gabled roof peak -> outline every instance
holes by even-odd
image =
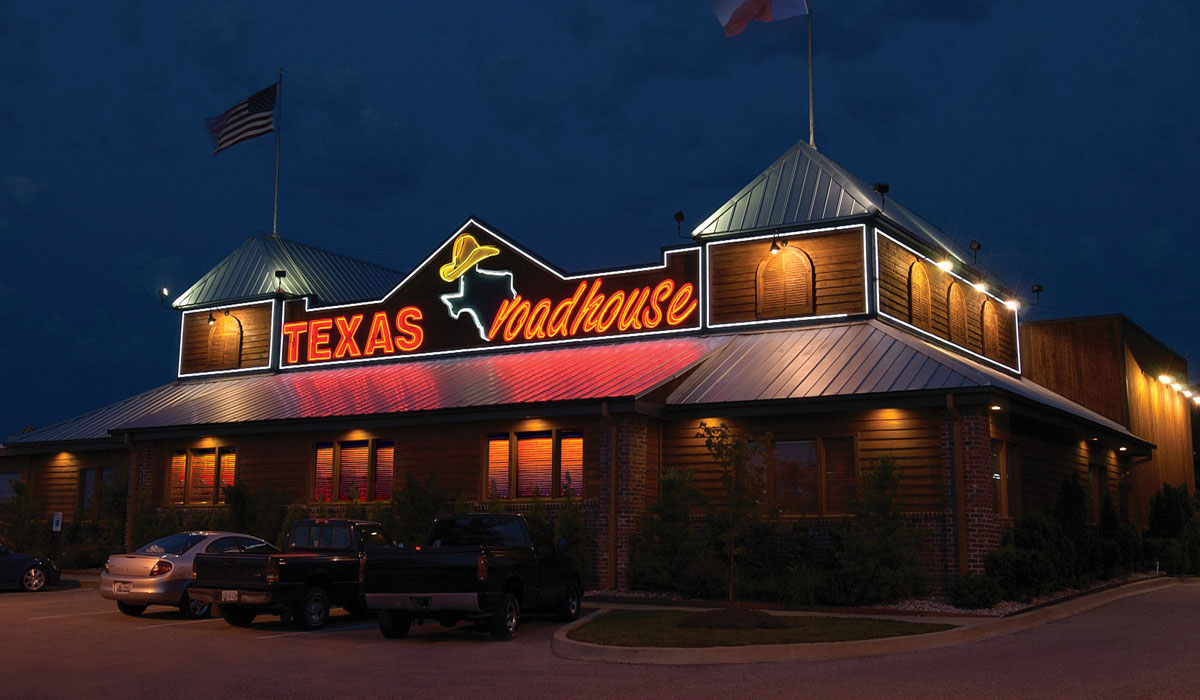
[[[965,259],[947,234],[889,197],[884,200],[871,186],[805,142],[799,141],[692,231],[696,238],[708,238],[756,230],[803,225],[874,214],[894,225],[925,244],[948,251],[961,259]]]
[[[324,303],[342,303],[377,298],[397,284],[403,275],[398,271],[262,232],[253,235],[173,301],[173,307],[180,309],[219,305],[268,297],[280,289],[289,296],[315,295]],[[286,270],[287,276],[281,280],[275,277],[276,270]]]

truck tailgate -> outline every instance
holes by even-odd
[[[261,589],[266,587],[265,577],[269,555],[261,554],[198,554],[195,558],[194,566],[195,578],[194,586],[201,588],[224,588]]]
[[[477,547],[433,548],[417,550],[392,550],[369,555],[366,562],[364,578],[364,592],[413,593],[441,592],[476,593],[480,586],[478,579],[478,558],[482,550]]]

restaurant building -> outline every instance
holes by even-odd
[[[668,469],[692,469],[701,488],[716,497],[721,479],[698,434],[702,421],[775,437],[765,494],[772,508],[819,527],[845,516],[865,470],[886,454],[897,459],[906,517],[922,534],[925,565],[943,578],[978,569],[1016,516],[1052,507],[1063,480],[1075,473],[1092,493],[1094,519],[1105,493],[1143,525],[1151,495],[1165,482],[1194,489],[1190,398],[1186,362],[1122,316],[1021,324],[1015,296],[952,245],[942,232],[801,141],[696,228],[690,244],[664,249],[658,262],[586,274],[560,269],[479,219],[470,219],[406,274],[266,234],[251,237],[173,302],[181,314],[178,375],[172,382],[77,418],[10,438],[0,453],[0,476],[28,478],[44,508],[78,520],[94,517],[96,486],[110,469],[129,465],[131,520],[137,491],[151,493],[153,508],[222,509],[222,487],[240,481],[314,508],[387,500],[408,474],[435,479],[444,492],[482,505],[492,493],[516,511],[538,493],[554,508],[568,490],[582,499],[598,588],[625,588],[631,532],[659,493],[660,476]]]

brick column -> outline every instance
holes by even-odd
[[[602,587],[610,585],[619,590],[628,590],[627,574],[630,552],[630,540],[637,526],[638,518],[646,512],[647,424],[639,418],[619,418],[601,436],[600,482],[601,486],[598,501],[598,531],[600,544],[597,558],[597,580]],[[615,460],[616,484],[610,484],[610,476],[613,472],[611,460]]]
[[[158,466],[157,451],[148,446],[142,445],[131,445],[129,451],[129,467],[124,542],[127,550],[133,549],[132,530],[140,493],[145,491],[151,494],[155,493],[154,475]],[[153,507],[153,498],[151,498],[151,507]]]
[[[970,571],[983,572],[985,555],[1000,546],[1002,528],[1000,520],[995,510],[995,485],[993,477],[994,470],[990,432],[990,417],[985,413],[962,415],[964,489],[966,506],[968,565]]]

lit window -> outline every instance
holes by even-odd
[[[217,503],[222,505],[225,501],[225,489],[234,485],[236,473],[236,448],[230,447],[219,449]]]
[[[174,451],[171,456],[168,499],[170,504],[184,504],[187,460],[187,453],[184,451]]]
[[[582,431],[562,432],[561,443],[560,489],[561,495],[579,495],[582,489],[583,457],[583,440]]]
[[[488,435],[487,471],[485,497],[508,498],[512,497],[527,498],[536,495],[547,497],[558,497],[570,492],[574,495],[581,495],[583,490],[583,435],[581,431],[544,431],[532,433],[507,434]],[[515,456],[511,447],[515,442]]]
[[[821,515],[846,514],[854,496],[857,474],[855,463],[853,439],[848,437],[775,441],[773,458],[774,467],[770,477],[769,491],[774,506],[789,514]]]
[[[313,488],[313,499],[319,502],[381,500],[390,499],[394,480],[394,466],[395,446],[393,441],[376,441],[372,451],[372,443],[369,439],[336,443],[319,443],[316,447]]]
[[[190,469],[188,495],[188,504],[208,504],[213,502],[215,495],[215,449],[210,449],[192,450]]]
[[[508,434],[491,436],[488,441],[488,464],[487,487],[488,495],[500,498],[509,498],[509,481],[510,461],[509,452],[510,442]]]
[[[550,432],[519,435],[517,441],[517,497],[531,497],[535,495],[548,496],[552,495],[553,475],[553,438]]]

